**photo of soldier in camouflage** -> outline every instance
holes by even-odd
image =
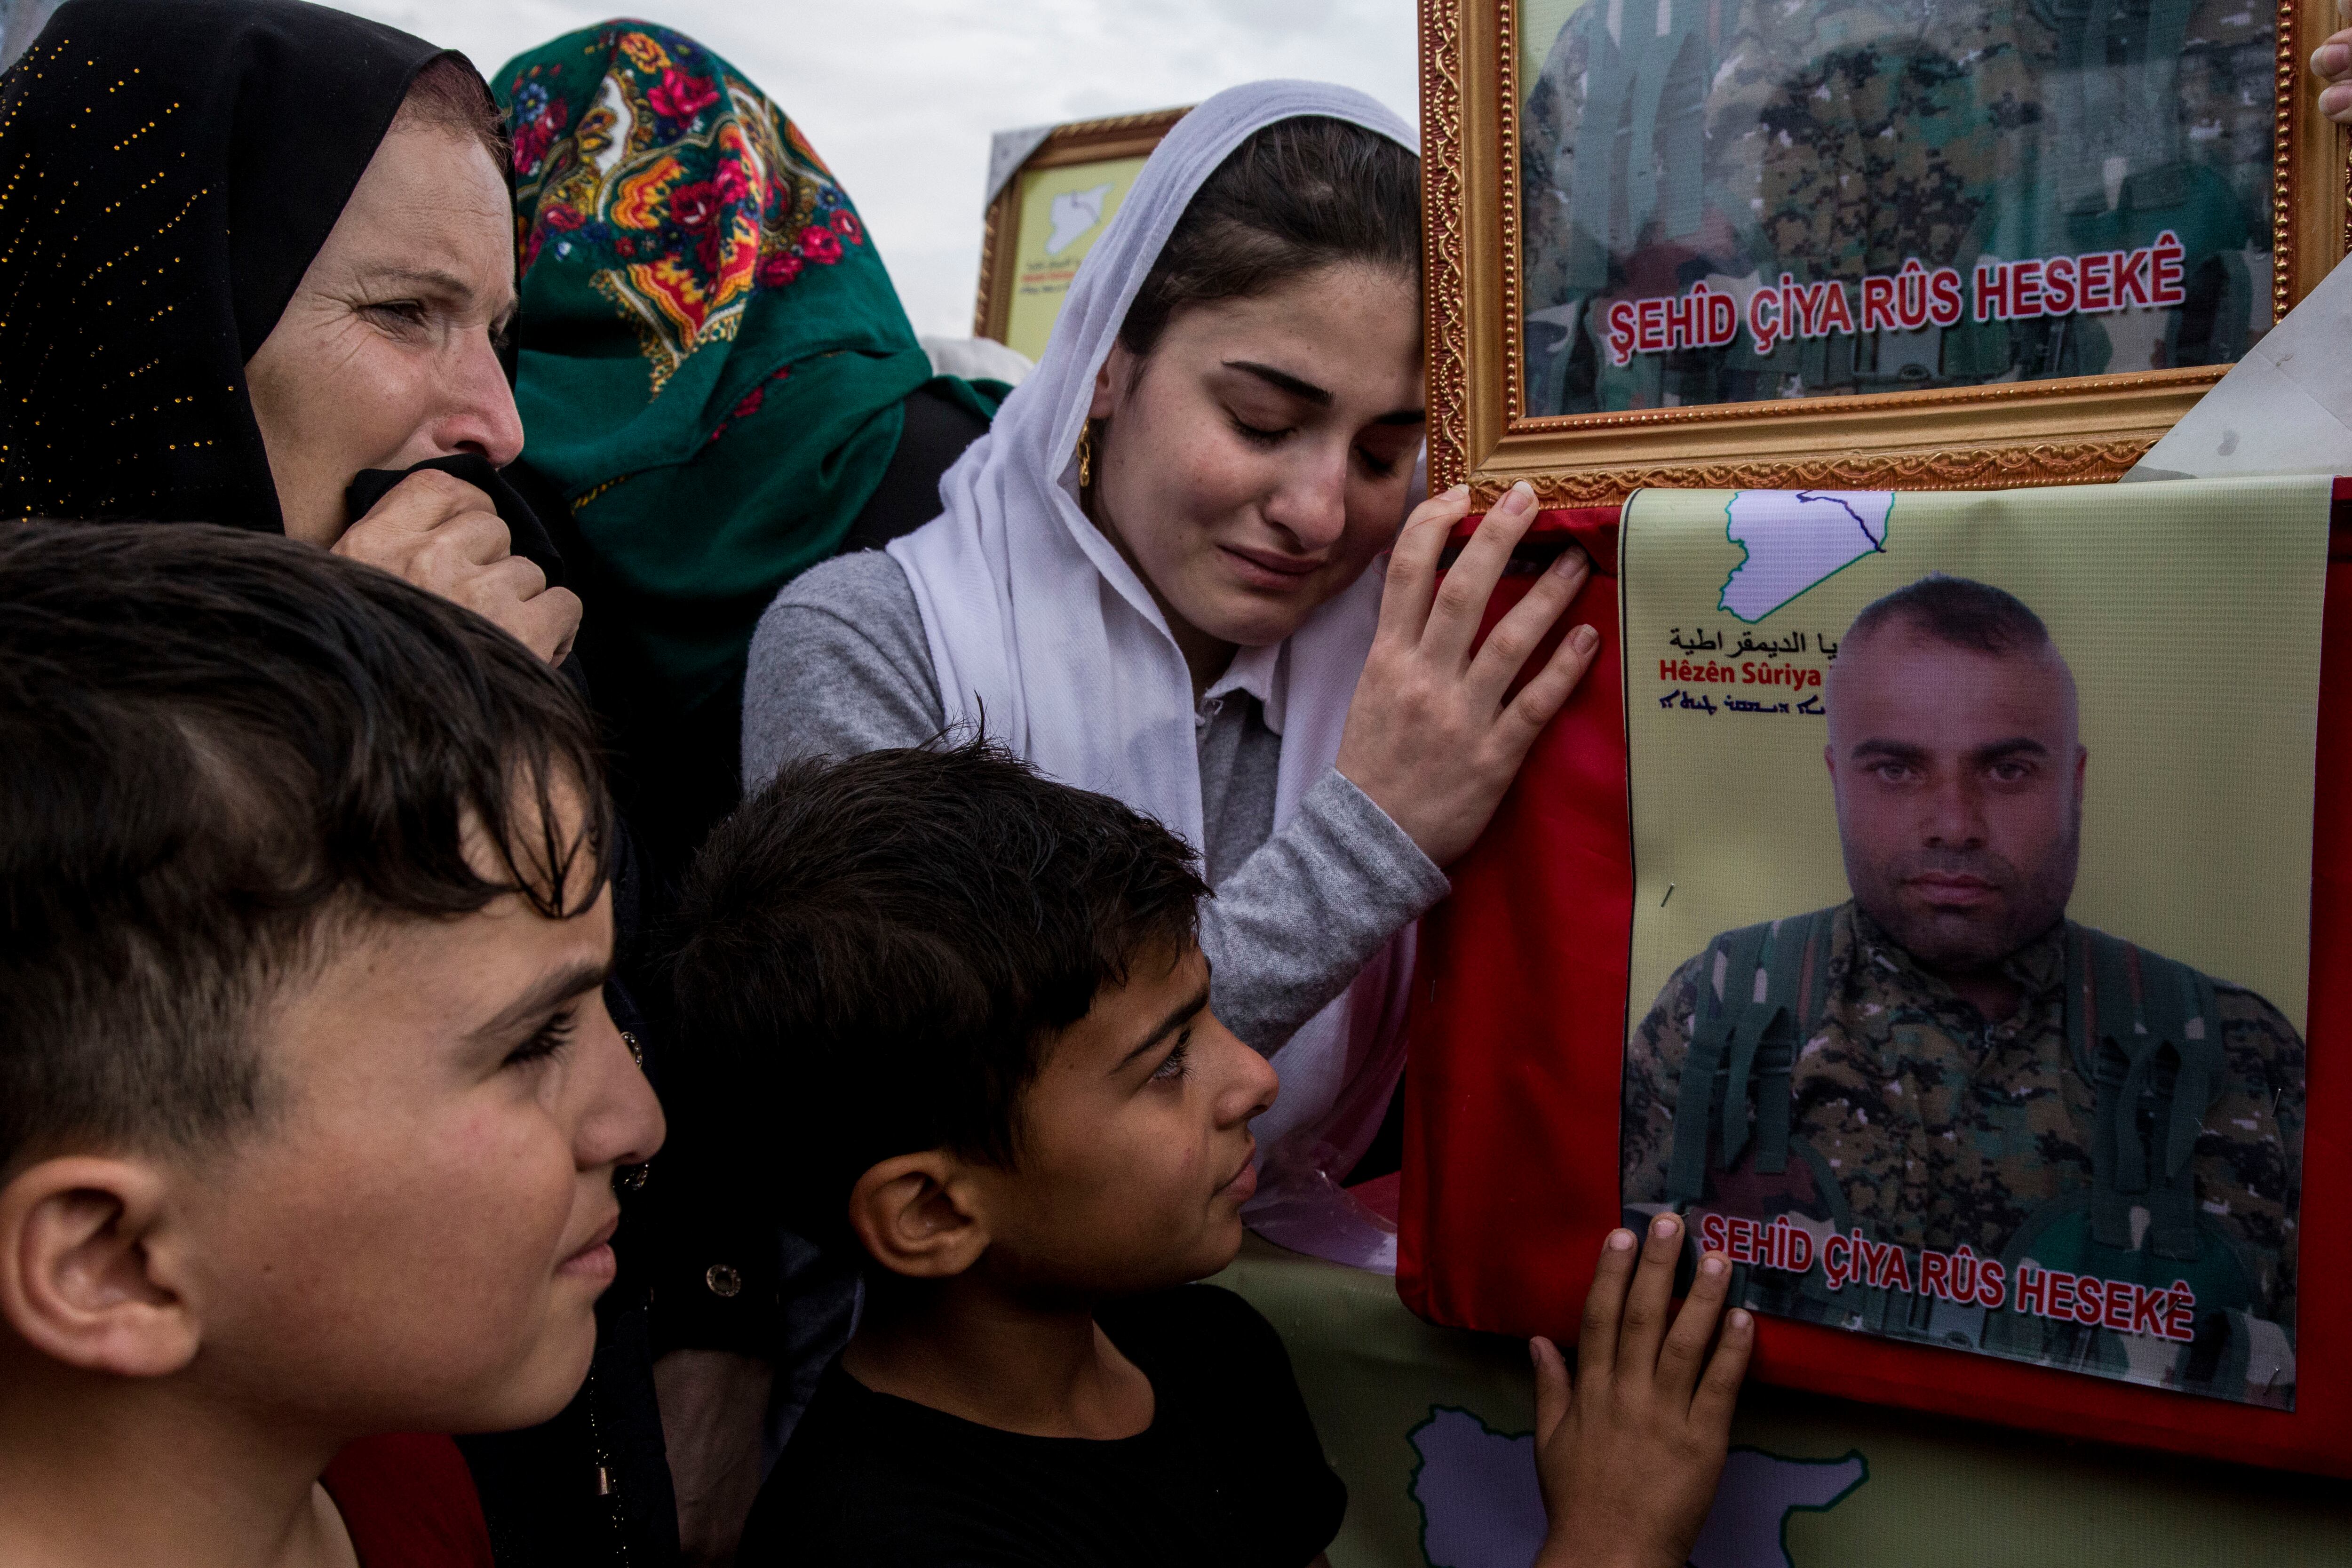
[[[2294,1405],[2295,1262],[2305,1088],[2305,1043],[2281,1011],[2250,990],[2065,918],[2078,872],[2086,768],[2074,676],[2042,619],[2007,591],[1935,574],[1874,602],[1853,623],[1828,673],[1826,757],[1851,900],[1722,934],[1675,971],[1631,1037],[1622,1083],[1622,1199],[1630,1214],[1688,1211],[1696,1237],[1719,1237],[1744,1268],[1733,1298],[1769,1313],[2283,1408]]]
[[[1922,5],[1906,0],[1580,0],[1533,58],[1519,89],[1524,411],[1529,416],[1886,392],[2236,362],[2269,326],[2276,8],[2242,0],[1984,0]],[[2181,303],[1989,319],[1971,307],[1948,322],[1876,331],[1858,314],[1861,280],[1906,267],[1951,268],[1972,290],[1978,264],[2147,247],[2167,235],[2178,242]],[[1612,302],[1670,298],[1701,283],[1740,302],[1787,279],[1801,287],[1834,280],[1856,304],[1854,322],[1760,347],[1752,336],[1612,360],[1605,324]],[[1522,0],[1522,15],[1549,24],[1559,5]]]

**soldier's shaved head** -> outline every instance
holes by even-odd
[[[1969,579],[1936,572],[1871,603],[1857,616],[1840,647],[1863,640],[1891,624],[1900,623],[1928,637],[1956,647],[1997,655],[2055,649],[2044,623],[2023,601],[2000,588]]]
[[[2010,993],[1997,979],[1999,963],[2062,919],[2077,874],[2085,754],[2080,743],[2076,691],[2071,672],[2040,617],[2010,593],[1970,580],[1936,574],[1865,607],[1841,643],[1826,685],[1828,751],[1848,881],[1859,904],[1925,966],[1944,974],[1985,1008]]]
[[[1836,696],[1843,674],[1874,668],[1871,658],[1893,639],[2021,662],[2032,668],[2062,701],[2071,743],[2078,722],[2078,700],[2073,674],[2041,618],[2022,601],[2002,589],[1972,580],[1937,572],[1865,605],[1845,634],[1828,674],[1824,693],[1833,746],[1839,728]]]

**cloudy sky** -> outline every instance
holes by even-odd
[[[880,246],[919,331],[961,335],[970,332],[990,135],[998,130],[1191,103],[1227,85],[1267,76],[1313,77],[1360,87],[1417,122],[1416,5],[1406,0],[653,0],[637,14],[690,34],[730,60],[790,113],[845,184]],[[515,54],[614,14],[593,0],[330,0],[467,53],[487,73]]]

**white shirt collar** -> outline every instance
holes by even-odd
[[[1258,700],[1266,728],[1279,736],[1284,728],[1286,683],[1279,679],[1283,663],[1288,653],[1288,639],[1278,643],[1238,649],[1226,671],[1203,693],[1202,705],[1240,689]]]

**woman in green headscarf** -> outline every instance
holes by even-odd
[[[521,279],[517,395],[526,432],[525,464],[569,505],[572,528],[558,540],[592,611],[578,649],[617,732],[619,792],[639,839],[656,899],[739,794],[738,722],[746,647],[757,618],[786,579],[845,547],[877,544],[938,513],[936,477],[985,426],[1003,387],[935,375],[849,198],[789,119],[726,61],[681,35],[641,22],[614,22],[568,35],[506,64],[492,81],[511,119]]]

